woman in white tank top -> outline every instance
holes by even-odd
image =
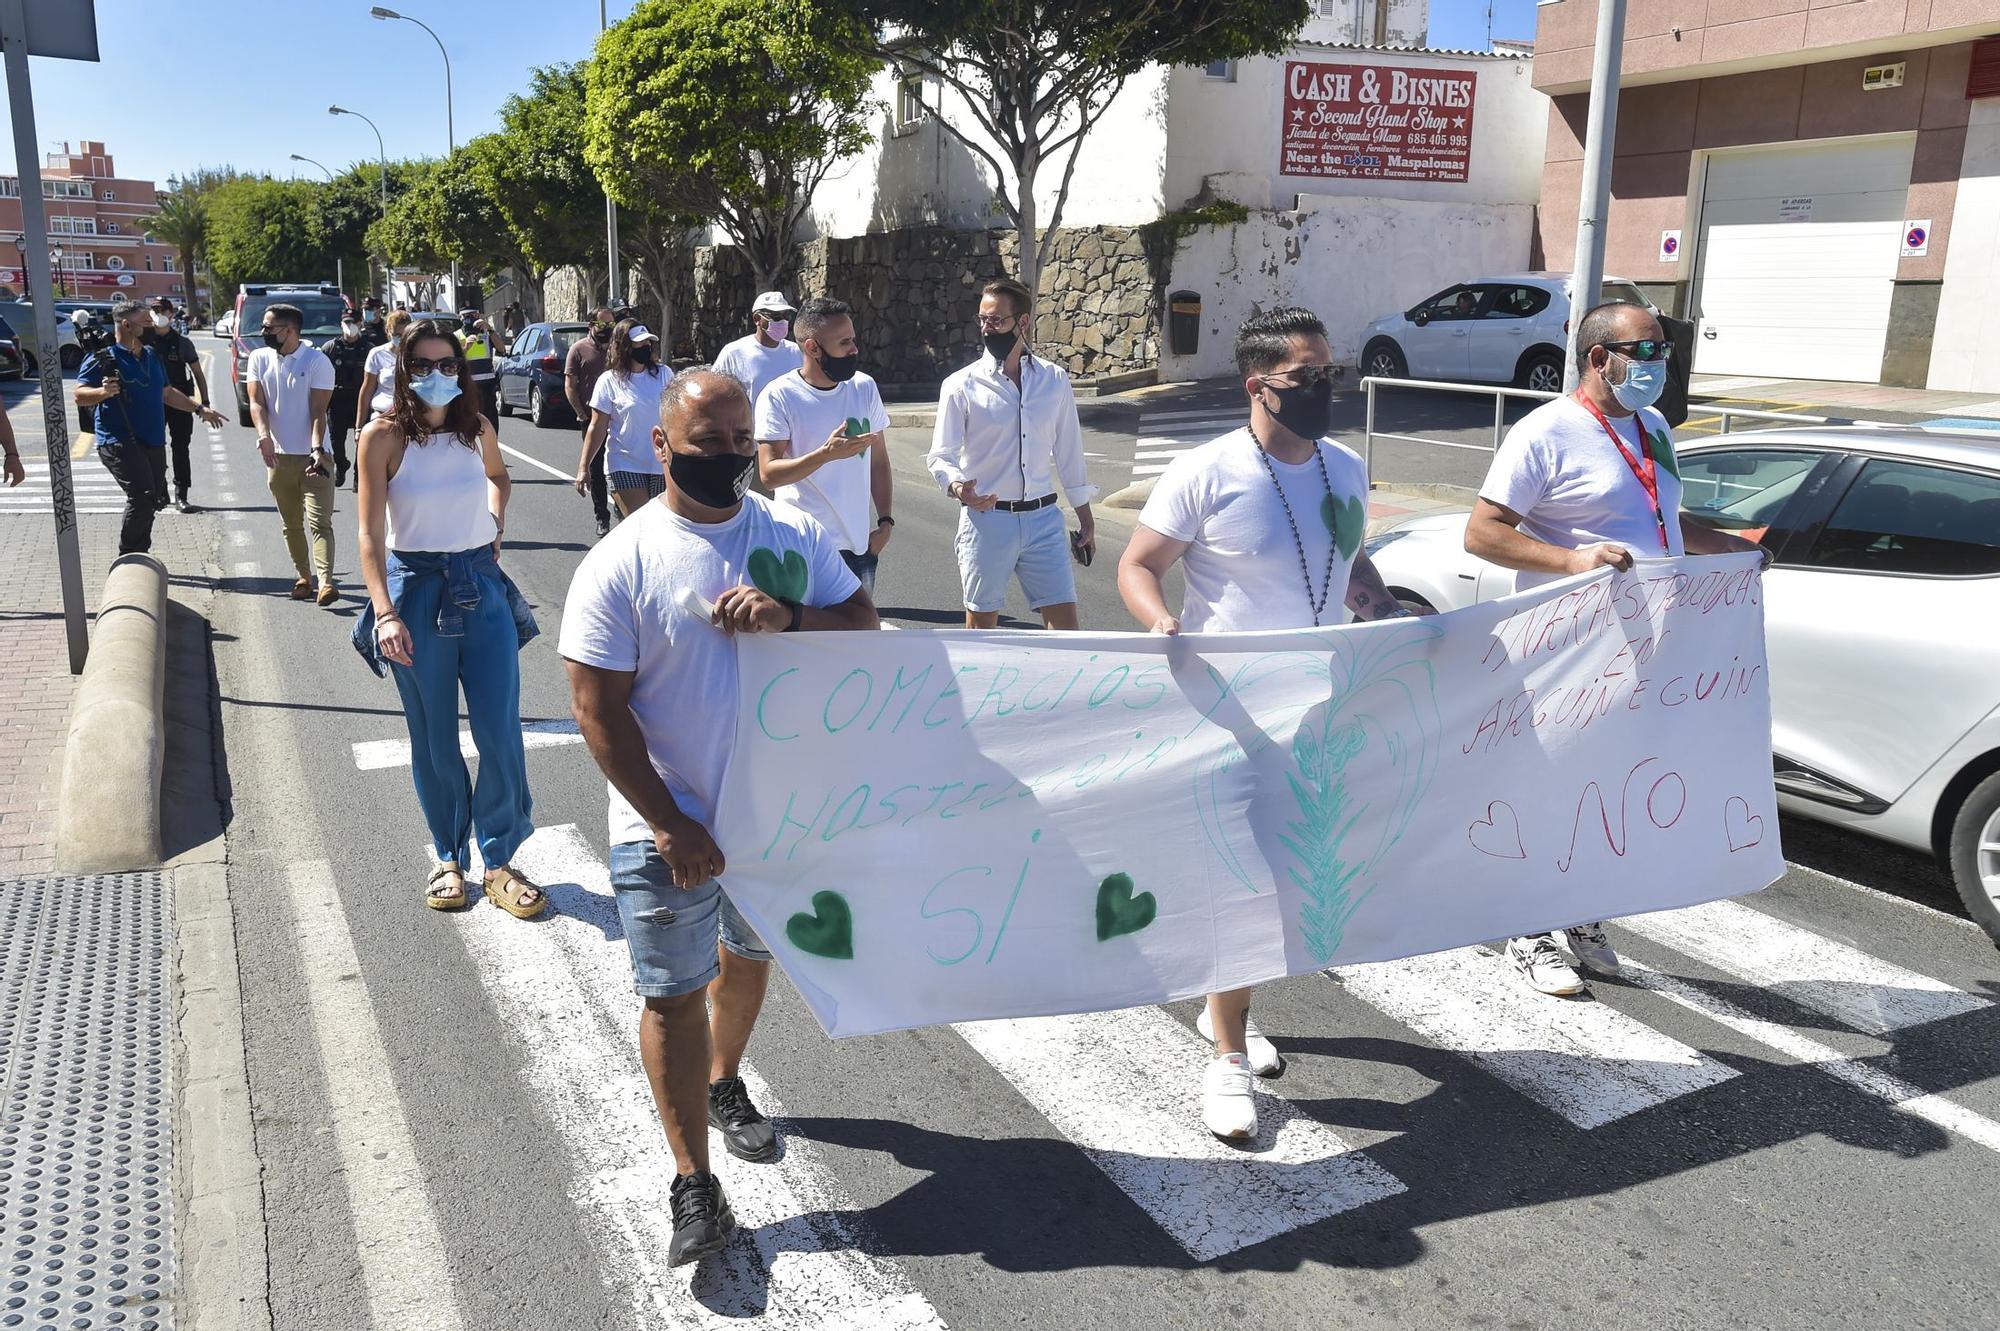
[[[485,866],[484,894],[517,918],[533,918],[547,906],[544,892],[508,865],[512,855],[533,831],[519,708],[519,649],[537,632],[525,602],[497,562],[510,484],[493,425],[480,414],[457,337],[444,325],[428,321],[409,328],[396,352],[393,409],[361,432],[358,451],[361,561],[370,601],[354,631],[354,644],[378,675],[386,661],[401,697],[412,746],[412,775],[437,860],[427,879],[425,901],[434,910],[471,905],[464,874],[475,834]],[[479,761],[476,783],[469,775],[459,747],[458,719],[461,691]]]

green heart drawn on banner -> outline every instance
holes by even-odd
[[[796,551],[786,551],[782,558],[769,548],[759,547],[751,552],[748,561],[748,571],[753,585],[774,599],[800,601],[805,599],[809,585],[809,571],[805,559]]]
[[[853,960],[853,927],[851,911],[843,896],[836,891],[824,890],[814,894],[811,900],[814,914],[796,913],[786,923],[786,937],[803,952],[829,959]]]
[[[1133,893],[1133,881],[1129,875],[1121,872],[1106,877],[1099,887],[1096,898],[1096,928],[1098,941],[1104,941],[1119,935],[1134,933],[1145,928],[1154,921],[1157,911],[1157,901],[1151,892]]]
[[[1321,516],[1343,559],[1352,560],[1362,542],[1366,525],[1366,500],[1362,497],[1351,497],[1337,505],[1331,495],[1322,500]]]

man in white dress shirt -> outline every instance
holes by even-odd
[[[942,388],[928,467],[942,488],[961,503],[957,545],[968,627],[997,627],[1010,580],[1018,578],[1029,603],[1050,630],[1076,630],[1078,623],[1073,559],[1087,564],[1094,553],[1094,521],[1089,503],[1098,488],[1088,483],[1074,392],[1065,371],[1029,352],[1033,297],[1022,283],[1004,278],[987,283],[982,292],[978,321],[987,354],[948,378]],[[1079,520],[1073,551],[1058,500],[1066,498]]]

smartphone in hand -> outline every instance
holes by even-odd
[[[1070,533],[1070,543],[1073,557],[1080,566],[1088,567],[1092,564],[1093,551],[1084,541],[1082,531],[1073,529]]]

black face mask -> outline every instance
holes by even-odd
[[[1267,383],[1266,387],[1276,395],[1278,406],[1266,409],[1282,427],[1303,439],[1316,441],[1326,435],[1331,426],[1333,386],[1329,379],[1299,387],[1287,388]]]
[[[613,329],[609,325],[599,324],[592,324],[590,334],[593,341],[600,344],[608,343]]]
[[[990,332],[983,334],[983,342],[988,352],[997,360],[1005,362],[1012,353],[1019,337],[1016,332]]]
[[[715,509],[726,509],[740,502],[749,485],[756,458],[739,454],[701,455],[670,453],[667,472],[678,489],[689,499],[702,506]]]
[[[654,349],[649,345],[632,348],[631,358],[634,363],[642,366],[649,365],[653,362],[655,355]]]
[[[852,379],[858,371],[859,351],[843,357],[834,357],[821,351],[820,358],[821,371],[836,384],[846,382]]]
[[[285,341],[282,331],[261,331],[262,341],[266,346],[275,349],[280,349]]]

